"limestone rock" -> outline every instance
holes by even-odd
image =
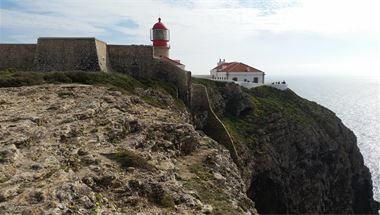
[[[142,214],[194,214],[211,213],[228,209],[232,213],[256,213],[252,201],[249,207],[234,206],[233,201],[243,205],[246,200],[245,188],[237,168],[225,148],[206,136],[201,136],[189,122],[190,114],[186,111],[174,107],[175,101],[172,96],[163,91],[158,92],[153,89],[142,89],[134,95],[128,95],[103,87],[80,85],[49,85],[0,89],[0,105],[7,105],[7,111],[0,111],[0,213],[11,214]],[[162,100],[168,106],[150,105],[143,98],[147,96],[154,96]],[[215,193],[215,197],[207,195],[208,190]],[[210,155],[214,158],[212,163],[207,160]],[[220,187],[221,179],[226,188]]]

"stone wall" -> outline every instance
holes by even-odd
[[[177,87],[178,97],[185,102],[186,105],[190,105],[191,101],[191,72],[183,70],[178,67],[166,62],[153,58],[153,50],[152,46],[138,45],[131,45],[127,46],[123,45],[108,45],[108,52],[113,71],[124,73],[136,78],[141,78],[163,80],[173,84]]]
[[[34,63],[36,71],[65,71],[69,70],[96,71],[103,71],[99,65],[98,55],[96,45],[95,38],[39,38],[38,40],[36,54]]]
[[[178,97],[184,101],[186,105],[190,106],[191,104],[191,72],[187,71],[184,70],[176,66],[166,62],[158,60],[159,59],[154,59],[154,63],[152,67],[151,74],[149,74],[149,78],[168,81],[169,83],[173,83],[178,89]]]
[[[113,71],[127,74],[136,78],[154,79],[166,81],[177,86],[178,97],[183,100],[186,105],[190,106],[191,102],[191,73],[169,63],[161,61],[153,57],[153,47],[145,45],[109,45],[94,38],[39,38],[37,45],[0,45],[0,69],[13,68],[20,70],[51,71],[74,71],[78,70],[85,71],[99,71],[108,72]]]
[[[108,72],[112,71],[110,62],[108,54],[107,45],[105,42],[95,39],[97,54],[99,65],[101,71]]]
[[[228,131],[221,120],[218,117],[213,110],[211,106],[210,101],[208,94],[207,89],[204,85],[198,84],[192,84],[192,102],[191,106],[193,117],[197,117],[197,113],[202,115],[205,117],[201,117],[206,121],[204,124],[203,131],[210,137],[227,148],[230,153],[232,158],[238,167],[241,168],[241,163],[236,149],[233,141]]]
[[[27,71],[28,71],[33,69],[33,63],[35,54],[36,46],[35,44],[0,44],[0,70],[10,69],[10,68],[18,70]]]
[[[107,45],[108,53],[113,70],[121,73],[125,73],[134,77],[147,77],[149,72],[152,68],[153,52],[152,46],[140,45]]]

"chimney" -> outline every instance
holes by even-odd
[[[224,63],[222,61],[220,57],[219,60],[217,64],[218,67],[220,65]]]

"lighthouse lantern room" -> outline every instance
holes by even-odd
[[[170,34],[169,29],[167,29],[165,25],[161,22],[161,18],[158,18],[158,22],[154,24],[151,30],[150,34],[150,38],[153,43],[153,55],[156,57],[169,57],[169,51],[170,47],[168,43],[170,39]]]

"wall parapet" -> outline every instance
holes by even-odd
[[[105,46],[105,42],[98,41],[94,38],[39,38],[37,44],[34,63],[34,70],[39,71],[66,71],[70,70],[93,71],[99,71],[108,72],[108,68],[106,66],[106,59],[100,61],[105,65],[100,66],[99,56],[103,56],[106,57],[106,48],[97,48],[97,46]]]
[[[10,69],[10,68],[18,70],[26,71],[30,71],[33,70],[33,64],[37,45],[35,44],[0,44],[0,70]]]

